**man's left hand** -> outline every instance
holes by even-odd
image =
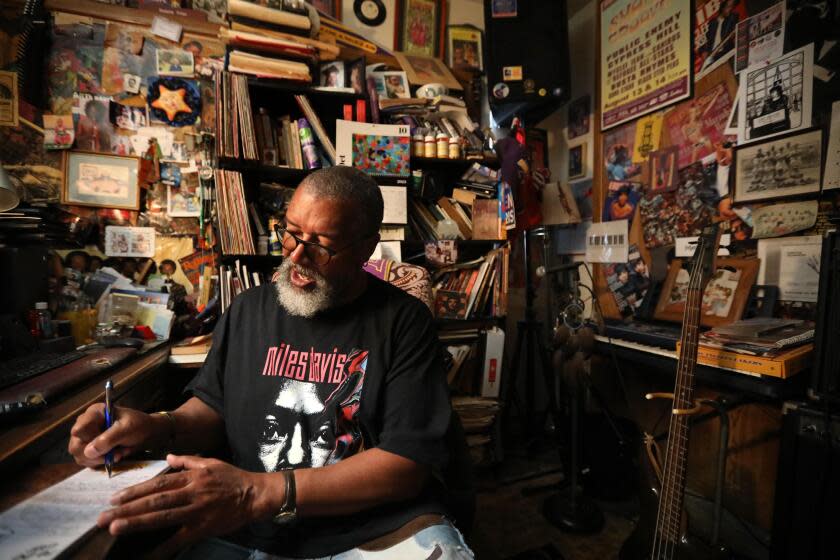
[[[97,521],[100,527],[107,527],[112,535],[120,535],[139,531],[171,527],[179,527],[175,534],[156,551],[157,555],[164,556],[203,538],[226,534],[260,517],[267,510],[266,501],[272,493],[267,485],[271,483],[268,475],[244,471],[222,461],[191,456],[168,455],[167,460],[172,469],[183,469],[179,472],[159,476],[116,493],[110,501],[115,507],[101,513]],[[283,487],[279,486],[277,493],[283,495]]]

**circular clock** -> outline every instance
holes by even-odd
[[[354,12],[358,19],[363,23],[370,26],[379,26],[386,20],[386,7],[381,0],[354,0]]]

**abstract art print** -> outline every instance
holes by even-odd
[[[353,166],[371,175],[385,176],[404,175],[408,172],[410,165],[410,142],[408,137],[395,137],[365,134],[353,134],[352,157]]]

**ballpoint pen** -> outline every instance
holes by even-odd
[[[113,383],[110,378],[105,385],[105,429],[107,430],[112,426],[114,419],[112,408],[112,398],[111,394],[113,387]],[[105,456],[105,467],[110,479],[112,475],[113,459],[113,453],[110,449]]]

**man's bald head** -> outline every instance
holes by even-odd
[[[336,200],[353,209],[351,213],[354,217],[356,232],[362,237],[369,237],[378,233],[382,224],[384,205],[381,191],[375,181],[365,173],[352,167],[342,166],[335,166],[317,171],[307,176],[299,185],[298,190],[305,190],[307,194]]]

